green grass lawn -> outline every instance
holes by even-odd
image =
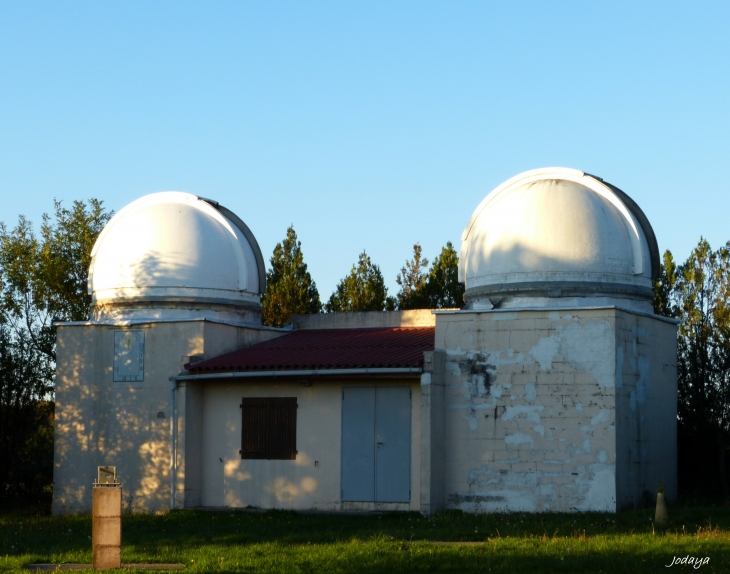
[[[184,563],[186,572],[384,573],[397,572],[530,572],[630,573],[696,571],[691,565],[666,566],[676,557],[710,557],[709,563],[697,569],[701,572],[730,572],[730,509],[724,507],[691,509],[670,508],[671,525],[667,528],[653,528],[650,510],[630,511],[617,514],[492,514],[472,515],[446,511],[428,519],[414,513],[353,516],[347,515],[299,514],[284,511],[258,512],[177,511],[164,515],[125,515],[123,519],[123,562]],[[91,562],[91,519],[87,516],[52,517],[18,512],[0,515],[0,572],[19,572],[29,563]]]

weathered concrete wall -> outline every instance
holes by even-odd
[[[446,448],[445,439],[445,410],[444,406],[445,392],[445,368],[446,354],[442,349],[424,354],[424,371],[421,377],[421,411],[420,415],[421,435],[421,461],[420,476],[421,484],[420,493],[421,497],[420,510],[423,514],[430,515],[444,507],[444,462]]]
[[[125,511],[148,511],[169,509],[170,496],[170,376],[181,373],[190,356],[213,356],[228,349],[228,336],[232,341],[256,343],[276,335],[276,331],[223,326],[201,321],[144,323],[133,327],[89,324],[62,325],[58,326],[53,512],[88,512],[91,507],[91,487],[98,465],[116,465],[124,490]],[[128,329],[145,331],[144,382],[113,382],[114,332]],[[181,416],[179,432],[184,432],[185,416]],[[184,470],[184,461],[179,461],[180,468]]]
[[[431,327],[435,325],[436,318],[431,309],[422,309],[420,310],[371,312],[335,313],[327,313],[307,315],[293,315],[291,321],[295,330],[306,329],[380,328],[397,327]]]
[[[677,493],[677,376],[676,369],[677,347],[676,325],[667,321],[618,311],[617,316],[616,434],[617,458],[617,502],[619,508],[632,507],[655,501],[658,483],[664,484],[666,491],[665,496],[670,501],[675,500]]]
[[[427,357],[420,382],[315,381],[311,388],[280,380],[185,383],[177,390],[176,506],[242,506],[334,510],[376,508],[376,504],[340,503],[341,388],[345,386],[412,385],[411,503],[383,507],[431,512],[443,507],[473,511],[516,510],[539,511],[609,510],[642,503],[646,491],[654,493],[658,482],[664,482],[670,501],[676,496],[676,325],[658,318],[607,308],[551,311],[465,312],[436,314],[436,350]],[[137,325],[133,327],[89,324],[58,327],[54,513],[90,511],[91,487],[98,465],[116,465],[124,486],[126,511],[167,510],[170,498],[170,376],[180,373],[190,358],[210,357],[284,334],[285,332],[189,321]],[[296,461],[240,461],[240,400],[242,396],[298,396],[298,456]],[[145,369],[143,382],[113,382],[114,332],[127,329],[145,331]],[[344,318],[307,326],[343,327],[426,324],[435,317],[428,311],[413,314],[363,313],[363,324]]]
[[[203,395],[203,430],[201,446],[202,488],[201,505],[205,507],[246,507],[330,510],[365,510],[378,508],[392,510],[420,510],[420,408],[419,381],[398,379],[387,381],[344,380],[334,381],[313,380],[310,387],[301,386],[296,380],[287,382],[280,379],[263,379],[200,383]],[[340,502],[341,484],[341,427],[342,389],[346,387],[405,386],[412,387],[411,412],[411,502],[402,504],[344,503]],[[239,407],[242,397],[297,397],[297,460],[242,460],[239,453],[241,446],[241,412]],[[199,456],[188,452],[188,459]]]
[[[445,502],[447,507],[475,511],[547,511],[614,510],[616,506],[614,417],[615,339],[615,314],[613,310],[551,312],[533,311],[466,313],[437,316],[436,349],[445,349],[446,403],[445,435],[448,447],[445,459]]]

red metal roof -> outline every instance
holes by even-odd
[[[410,328],[317,329],[296,331],[278,338],[194,364],[185,365],[186,369],[194,374],[215,371],[258,371],[320,369],[371,368],[423,368],[423,353],[434,349],[435,328],[430,327]]]

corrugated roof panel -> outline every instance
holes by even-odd
[[[435,327],[419,327],[415,328],[376,328],[303,330],[198,363],[185,365],[188,371],[195,373],[218,371],[255,371],[319,369],[374,368],[420,368],[423,363],[423,353],[434,349]]]

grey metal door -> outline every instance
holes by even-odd
[[[342,419],[342,501],[385,502],[410,502],[410,458],[411,422],[410,389],[406,387],[389,388],[343,388]]]
[[[377,388],[376,393],[375,426],[376,449],[375,500],[379,502],[410,502],[410,450],[411,426],[410,389],[403,387],[396,388]]]
[[[341,473],[343,501],[373,501],[375,494],[375,432],[374,423],[375,401],[375,393],[373,388],[348,388],[343,390],[342,403],[342,469]]]

